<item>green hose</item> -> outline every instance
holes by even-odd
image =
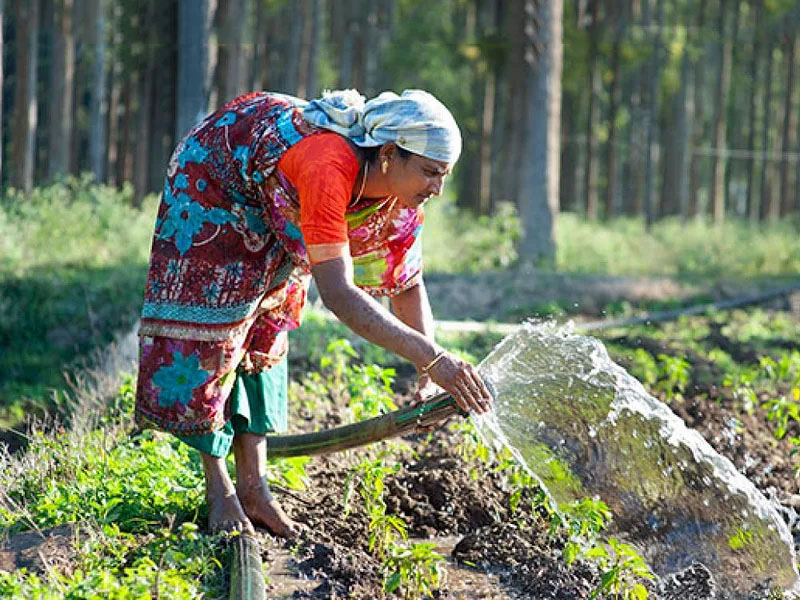
[[[232,551],[229,600],[265,600],[266,596],[265,585],[258,541],[250,535],[244,534],[234,537],[231,541]]]
[[[340,451],[409,433],[418,428],[433,425],[444,419],[456,415],[466,416],[465,412],[460,409],[453,398],[446,393],[442,393],[421,404],[407,407],[384,415],[356,423],[313,433],[267,437],[267,454],[269,458],[284,458],[325,454]]]

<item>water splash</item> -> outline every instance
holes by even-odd
[[[744,598],[749,590],[769,584],[789,588],[797,585],[798,575],[790,532],[773,505],[724,457],[718,454],[696,431],[690,429],[665,405],[648,394],[640,383],[612,361],[602,343],[551,323],[527,323],[502,341],[480,365],[481,375],[493,386],[496,396],[494,414],[474,420],[480,432],[492,444],[503,444],[541,481],[557,504],[598,495],[614,512],[613,533],[636,546],[655,572],[664,576],[699,561],[708,567],[726,597]]]

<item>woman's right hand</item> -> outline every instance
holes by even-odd
[[[440,351],[444,354],[434,362],[425,372],[432,380],[450,394],[462,410],[482,414],[492,409],[493,398],[486,385],[478,373],[477,369],[469,363],[446,351]]]

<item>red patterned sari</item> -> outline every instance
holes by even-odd
[[[227,402],[237,371],[261,372],[282,361],[288,349],[287,332],[299,326],[310,276],[310,266],[301,229],[300,202],[296,188],[278,166],[281,157],[300,140],[325,132],[306,123],[299,109],[283,97],[258,92],[235,99],[205,119],[180,142],[171,159],[155,226],[140,332],[140,363],[136,403],[137,421],[181,435],[200,435],[218,430],[229,418]],[[357,285],[374,295],[392,295],[416,285],[421,273],[420,236],[423,212],[400,207],[393,198],[366,199],[346,208],[347,233]]]

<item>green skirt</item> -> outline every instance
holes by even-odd
[[[256,374],[237,373],[235,382],[228,401],[231,409],[231,419],[220,429],[212,433],[196,436],[177,436],[181,441],[198,450],[215,457],[225,457],[229,453],[234,437],[237,433],[246,432],[261,435],[272,432],[285,432],[287,428],[287,361],[285,359],[269,370]]]

